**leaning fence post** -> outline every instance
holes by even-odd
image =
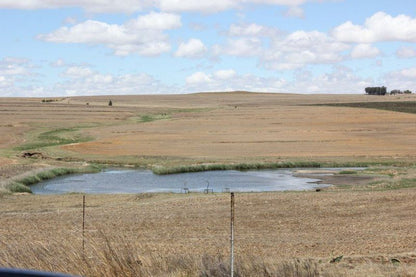
[[[82,224],[82,248],[84,252],[85,249],[85,195],[83,195],[83,207]]]
[[[233,277],[234,275],[234,192],[231,192],[231,212],[230,231],[230,276]]]

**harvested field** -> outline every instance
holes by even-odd
[[[414,95],[377,97],[364,95],[310,95],[266,94],[236,92],[232,93],[206,93],[186,95],[79,97],[58,99],[53,102],[43,102],[39,99],[0,98],[0,114],[3,120],[2,134],[0,142],[1,149],[16,149],[6,153],[10,159],[19,154],[19,150],[37,150],[54,159],[79,160],[123,164],[128,163],[147,167],[153,165],[177,165],[201,163],[264,162],[287,160],[347,161],[400,160],[408,162],[416,156],[416,142],[413,137],[416,132],[415,114],[374,109],[342,107],[314,106],[318,104],[329,104],[373,102],[400,103],[404,101],[414,103]],[[113,103],[112,107],[107,106],[110,97]]]
[[[403,263],[393,269],[397,272],[416,272],[415,234],[416,222],[413,215],[416,208],[416,189],[407,189],[398,191],[366,192],[324,192],[236,194],[235,248],[237,259],[241,258],[249,266],[250,260],[255,259],[276,265],[294,258],[305,260],[312,258],[325,273],[337,272],[342,276],[348,276],[359,268],[365,277],[372,270],[391,264],[390,259],[397,258]],[[228,257],[229,242],[229,195],[224,194],[210,195],[158,195],[147,194],[143,195],[86,196],[86,250],[89,255],[99,255],[95,251],[110,241],[114,248],[144,261],[151,261],[156,257],[183,257],[184,261],[192,272],[191,276],[198,275],[204,255]],[[81,274],[89,271],[80,272],[77,262],[83,263],[81,258],[58,256],[75,251],[82,256],[82,195],[48,196],[29,196],[4,196],[0,202],[2,250],[10,242],[14,248],[0,253],[0,264],[8,264]],[[17,260],[13,253],[42,252],[42,248],[59,255],[31,261],[31,257],[21,256]],[[345,260],[332,266],[328,261],[339,256],[344,256]],[[177,263],[170,266],[181,268]],[[340,274],[340,267],[346,274]],[[95,276],[101,275],[95,271]]]
[[[64,168],[86,168],[92,163],[146,167],[173,168],[241,164],[243,168],[258,165],[286,163],[293,165],[310,163],[344,165],[380,164],[363,172],[345,171],[342,176],[325,178],[338,186],[315,192],[256,193],[236,194],[236,236],[237,276],[416,276],[416,242],[414,213],[416,200],[416,139],[416,113],[384,109],[389,106],[412,108],[416,96],[319,95],[267,94],[235,92],[183,95],[79,97],[61,98],[48,102],[35,98],[0,98],[0,241],[0,266],[22,267],[96,276],[221,276],[228,274],[229,196],[225,194],[201,195],[146,194],[142,195],[87,195],[86,250],[82,252],[82,195],[42,196],[10,193],[4,188],[14,181],[40,174],[47,177],[46,169],[61,172],[75,172]],[[329,263],[331,259],[341,256],[341,262]],[[107,106],[110,98],[114,106]],[[307,176],[307,170],[298,172]],[[329,104],[349,106],[325,106]]]

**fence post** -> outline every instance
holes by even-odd
[[[230,232],[230,276],[233,277],[234,275],[234,192],[231,192],[231,213]]]
[[[82,224],[82,247],[84,253],[85,247],[85,195],[83,195],[83,207]]]

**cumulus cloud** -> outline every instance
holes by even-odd
[[[79,7],[84,9],[89,12],[100,13],[130,13],[154,6],[154,1],[150,0],[125,0],[121,1],[107,0],[96,0],[92,1],[86,0],[63,0],[59,1],[49,0],[2,0],[0,3],[0,8],[13,9],[24,9],[28,10],[41,9],[70,8],[75,7]]]
[[[209,1],[189,0],[125,0],[121,1],[107,0],[63,0],[59,1],[53,0],[2,0],[0,3],[0,8],[13,9],[44,9],[67,8],[79,7],[89,12],[98,13],[132,13],[143,10],[156,8],[163,11],[174,12],[192,12],[213,13],[241,7],[251,4],[259,4],[276,5],[291,6],[295,7],[308,2],[325,1],[332,1],[330,0],[213,0]],[[299,11],[293,11],[291,12],[299,13]]]
[[[203,72],[196,72],[186,78],[186,82],[188,85],[204,83],[208,83],[212,81],[210,76],[206,74]]]
[[[236,72],[234,70],[230,69],[226,70],[220,70],[213,73],[215,74],[213,74],[216,79],[223,80],[227,80],[233,78],[235,75],[236,77]]]
[[[61,75],[64,79],[56,83],[50,90],[56,94],[69,96],[82,95],[115,95],[138,94],[172,93],[177,92],[176,88],[166,86],[147,73],[127,74],[104,74],[85,66],[69,66]]]
[[[350,46],[344,43],[338,42],[324,33],[316,31],[307,32],[303,31],[297,31],[290,34],[286,37],[282,39],[274,39],[270,48],[264,52],[260,63],[267,68],[281,70],[288,70],[300,68],[308,64],[329,64],[339,62],[343,60],[342,52],[350,48]]]
[[[226,55],[235,56],[241,56],[246,57],[259,55],[262,51],[262,42],[259,38],[251,37],[247,38],[243,38],[233,39],[228,39],[225,45],[217,45],[219,44],[213,46],[213,52],[214,56]]]
[[[83,78],[89,76],[90,76],[94,73],[93,72],[90,68],[86,67],[78,66],[72,66],[67,68],[63,75],[68,77],[77,78]]]
[[[170,50],[171,48],[167,35],[162,32],[165,30],[174,29],[181,26],[180,16],[167,13],[157,13],[153,12],[146,15],[140,16],[121,25],[104,23],[100,21],[90,20],[77,24],[71,27],[64,26],[53,32],[48,34],[39,35],[38,38],[45,41],[59,43],[82,43],[94,45],[103,45],[114,50],[114,54],[122,56],[128,55],[134,53],[145,56],[159,55]]]
[[[191,39],[187,42],[184,42],[180,44],[176,52],[175,51],[175,56],[179,57],[183,57],[194,58],[201,57],[207,50],[206,46],[205,46],[201,40],[197,39]]]
[[[208,91],[224,91],[243,90],[252,91],[273,92],[277,92],[285,84],[285,80],[276,78],[265,78],[253,75],[254,74],[237,74],[233,69],[229,69],[225,70],[219,70],[211,73],[197,72],[186,78],[186,85],[184,89],[185,92]]]
[[[341,66],[334,66],[330,72],[314,75],[311,71],[301,70],[297,71],[293,80],[290,80],[279,77],[262,77],[251,74],[239,74],[233,70],[222,70],[210,73],[198,72],[192,75],[199,76],[198,82],[187,82],[185,91],[189,92],[202,91],[224,91],[243,90],[265,92],[300,93],[304,94],[315,93],[348,94],[356,94],[364,93],[363,88],[373,85],[375,81],[370,78],[363,78],[358,76],[354,71],[347,67]],[[227,78],[222,78],[224,73],[228,71]]]
[[[406,68],[385,74],[384,78],[384,82],[388,88],[389,90],[398,89],[402,90],[406,90],[410,89],[410,90],[414,91],[416,87],[416,67],[412,67],[410,68]]]
[[[351,57],[355,59],[366,58],[372,58],[377,56],[381,54],[380,50],[378,48],[374,47],[369,44],[358,44],[352,49],[351,53]]]
[[[383,41],[397,41],[416,42],[416,19],[405,15],[400,15],[393,17],[390,15],[383,12],[378,12],[366,20],[364,25],[356,25],[349,21],[346,22],[332,30],[332,34],[336,40],[345,42],[360,43],[371,43]]]
[[[243,37],[241,36],[262,37],[269,37],[278,35],[281,32],[276,28],[263,26],[255,23],[250,23],[252,24],[232,24],[229,29],[227,33],[227,35],[232,37],[236,36]]]
[[[28,90],[27,88],[29,87],[33,80],[37,75],[34,71],[34,66],[28,59],[11,57],[4,57],[0,62],[0,96],[27,96]]]
[[[416,49],[411,47],[400,47],[396,52],[396,56],[400,58],[411,58],[416,57]]]
[[[297,6],[292,6],[288,8],[284,13],[285,16],[290,17],[304,18],[304,11],[301,7]]]

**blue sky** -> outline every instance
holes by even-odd
[[[366,86],[386,86],[390,89],[416,89],[416,3],[412,0],[380,1],[332,0],[219,0],[206,1],[186,0],[127,0],[123,1],[101,0],[90,1],[80,0],[0,0],[0,96],[26,96],[37,97],[114,94],[161,94],[240,90],[292,93],[351,93],[362,94]]]

